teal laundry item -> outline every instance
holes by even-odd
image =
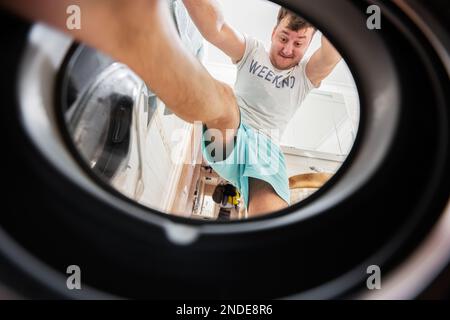
[[[270,137],[246,124],[241,121],[236,135],[234,148],[224,160],[218,160],[224,158],[222,155],[223,151],[218,148],[212,143],[205,126],[203,127],[202,144],[202,151],[205,158],[211,167],[223,178],[234,185],[238,189],[247,209],[249,202],[249,178],[254,178],[262,180],[270,184],[278,195],[288,204],[290,204],[290,196],[288,179],[285,158],[279,146]]]

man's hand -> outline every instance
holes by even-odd
[[[318,87],[323,79],[325,79],[332,71],[342,58],[339,53],[329,41],[326,37],[322,35],[322,43],[321,47],[313,54],[308,63],[306,67],[306,74],[309,79],[315,87]]]

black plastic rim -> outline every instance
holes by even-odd
[[[11,156],[2,159],[8,168],[13,168],[9,181],[11,186],[4,201],[4,212],[0,217],[0,256],[5,262],[0,269],[0,279],[22,294],[32,297],[104,297],[103,293],[87,289],[77,293],[68,291],[65,286],[65,267],[77,263],[83,270],[83,282],[92,288],[123,297],[158,298],[275,298],[279,297],[316,298],[342,297],[364,287],[367,265],[379,264],[387,273],[406,258],[423,239],[441,214],[449,196],[448,164],[449,80],[441,59],[418,27],[393,2],[379,2],[383,12],[383,30],[378,34],[395,63],[395,73],[400,81],[401,112],[395,136],[383,165],[369,181],[354,194],[331,209],[297,223],[255,232],[231,234],[205,234],[189,246],[179,246],[169,242],[162,230],[128,217],[80,189],[65,178],[46,161],[23,131],[14,100],[15,82],[8,78],[16,74],[19,53],[23,50],[26,28],[15,29],[21,40],[2,31],[2,35],[11,50],[5,58],[16,63],[5,66],[4,79],[7,108],[2,119],[7,130],[6,149]],[[344,38],[340,28],[332,29],[332,25],[342,21],[339,10],[332,10],[334,1],[321,0],[312,2],[278,1],[299,12],[321,29],[330,31],[327,35],[346,57],[358,85],[362,108],[366,108],[367,122],[376,115],[369,110],[371,93],[366,85],[374,80],[364,67],[364,48],[355,45],[353,37]],[[356,8],[361,22],[369,2],[345,1],[346,5]],[[360,127],[362,135],[352,151],[356,154],[365,141],[365,124]],[[319,14],[325,6],[333,12],[334,20]],[[338,284],[331,290],[309,290],[332,284]],[[39,259],[26,260],[27,252]],[[10,237],[21,246],[16,248]],[[16,275],[7,279],[4,274]],[[420,150],[412,156],[412,149]],[[435,7],[431,1],[426,6]]]

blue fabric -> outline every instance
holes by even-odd
[[[246,206],[248,209],[249,197],[249,177],[262,180],[270,184],[278,195],[289,204],[290,200],[289,184],[287,174],[285,159],[280,147],[273,142],[270,138],[242,122],[241,122],[236,135],[235,144],[233,149],[225,160],[221,160],[216,161],[216,159],[224,159],[220,156],[223,151],[214,149],[214,143],[210,143],[210,137],[206,133],[205,126],[202,138],[202,151],[205,158],[211,167],[222,177],[234,185],[240,192]]]
[[[203,57],[204,49],[204,45],[203,38],[188,13],[184,5],[183,1],[179,0],[169,0],[169,5],[173,14],[176,26],[180,36],[181,40],[185,47],[199,59],[201,60]]]

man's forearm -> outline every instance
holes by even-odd
[[[212,43],[219,40],[220,33],[225,23],[224,18],[221,7],[219,2],[215,0],[183,0],[187,10],[188,10],[189,14],[200,32],[206,40]]]
[[[326,37],[322,35],[321,46],[312,56],[306,66],[306,74],[310,80],[316,87],[320,85],[321,81],[327,77],[334,69],[341,59],[341,57],[339,53],[329,41]]]
[[[324,64],[334,66],[341,60],[341,56],[339,53],[325,36],[322,35],[321,44],[321,52],[322,60]]]

